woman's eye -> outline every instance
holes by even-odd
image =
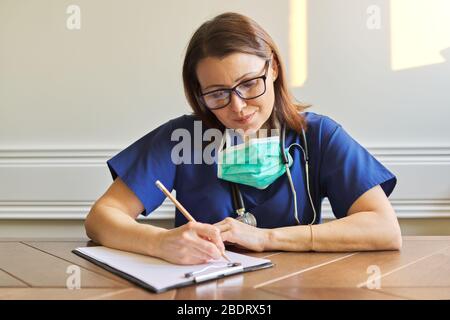
[[[255,80],[251,80],[244,83],[240,85],[241,88],[241,86],[245,88],[250,88],[254,86],[255,86],[255,85],[257,81],[256,78]]]
[[[225,91],[218,91],[213,93],[212,92],[211,97],[214,99],[222,99],[226,96]]]

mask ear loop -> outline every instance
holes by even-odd
[[[292,146],[296,146],[300,148],[303,153],[305,164],[306,185],[307,189],[308,196],[311,207],[313,211],[313,219],[308,225],[314,224],[317,216],[315,208],[312,199],[309,184],[310,186],[309,179],[309,159],[306,139],[306,135],[304,129],[302,129],[302,138],[305,149],[300,144],[296,143],[291,144],[288,148],[288,153]],[[297,224],[301,224],[301,223],[298,217],[297,197],[290,170],[289,166],[289,162],[286,154],[284,149],[285,141],[285,127],[283,124],[282,136],[281,151],[283,159],[283,163],[285,164],[286,172],[294,200],[294,213]]]

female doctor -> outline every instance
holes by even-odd
[[[184,60],[183,73],[185,92],[194,114],[181,116],[163,124],[129,146],[107,162],[114,181],[103,196],[98,199],[92,207],[85,222],[86,234],[96,242],[109,247],[159,257],[176,264],[197,264],[221,257],[225,243],[255,251],[325,251],[400,250],[402,243],[401,233],[395,212],[388,199],[396,184],[396,177],[359,144],[337,123],[328,117],[310,112],[304,112],[305,106],[295,103],[288,91],[285,71],[278,49],[269,35],[253,20],[237,13],[224,13],[201,25],[191,38]],[[222,137],[216,156],[222,159],[225,155],[230,158],[258,154],[252,163],[217,161],[210,163],[196,156],[204,154],[205,142],[198,143],[191,139],[190,150],[183,150],[183,159],[191,157],[194,161],[180,161],[174,158],[180,142],[180,130],[193,138],[198,132],[205,133],[209,128],[222,133],[234,128],[239,133],[235,144]],[[175,228],[169,229],[138,223],[135,219],[140,214],[148,215],[164,202],[165,196],[154,184],[158,179],[170,190],[176,189],[176,197],[198,222],[188,222],[177,208],[175,218]],[[327,196],[337,220],[321,224],[321,202]],[[280,133],[261,138],[257,133],[275,128]],[[259,152],[263,149],[272,152]]]

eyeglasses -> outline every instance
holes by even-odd
[[[267,73],[269,65],[270,60],[267,60],[264,69],[264,75],[241,82],[236,85],[232,88],[228,89],[224,88],[215,90],[205,93],[198,95],[201,101],[208,109],[215,110],[220,109],[226,107],[231,101],[231,96],[232,92],[236,93],[241,99],[246,100],[254,99],[263,95],[266,91],[266,85]]]

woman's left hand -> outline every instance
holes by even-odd
[[[267,242],[268,234],[267,229],[263,229],[251,226],[247,224],[241,222],[235,219],[229,217],[215,224],[214,226],[218,227],[221,233],[222,241],[232,243],[244,248],[254,251],[258,251],[259,252],[264,251]]]

